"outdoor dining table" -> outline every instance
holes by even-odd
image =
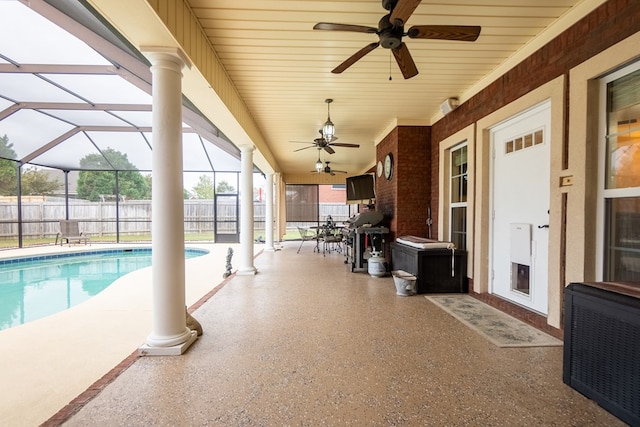
[[[327,237],[336,236],[335,232],[338,230],[342,230],[343,227],[338,226],[332,223],[333,224],[325,224],[317,226],[312,226],[308,228],[316,231],[316,246],[314,249],[314,253],[316,250],[320,253],[320,248],[319,244],[322,239],[326,239]],[[340,234],[340,240],[331,241],[329,240],[324,240],[325,243],[337,243],[342,240]],[[326,252],[323,246],[323,254]]]

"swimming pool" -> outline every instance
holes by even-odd
[[[106,288],[118,278],[128,273],[151,265],[151,248],[118,248],[17,258],[0,260],[0,330],[11,328],[67,309],[91,298]],[[185,249],[185,259],[206,255],[208,251],[200,249]]]

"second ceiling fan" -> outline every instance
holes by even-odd
[[[335,135],[335,127],[330,117],[330,105],[334,100],[329,98],[324,101],[327,103],[327,119],[323,126],[319,131],[320,137],[315,139],[310,146],[295,150],[294,152],[300,151],[309,148],[314,147],[320,150],[324,149],[327,153],[331,154],[335,153],[332,147],[340,147],[359,148],[359,144],[339,143],[334,143],[338,139]],[[300,143],[300,141],[291,141],[289,142]]]
[[[402,40],[403,36],[420,39],[435,39],[461,41],[476,41],[481,31],[481,26],[426,25],[419,25],[413,26],[405,33],[404,25],[422,0],[382,0],[382,7],[391,12],[378,21],[378,28],[366,26],[320,22],[313,27],[314,30],[341,31],[369,33],[378,35],[379,41],[368,44],[332,70],[332,73],[340,74],[367,54],[379,46],[391,50],[404,78],[408,79],[418,74],[418,70],[406,45]]]
[[[359,144],[341,143],[333,142],[339,139],[335,136],[331,138],[330,142],[327,142],[325,138],[322,130],[318,130],[321,136],[315,139],[311,143],[299,141],[289,141],[295,143],[303,143],[312,144],[308,146],[293,151],[295,152],[314,147],[320,150],[323,149],[330,154],[334,154],[335,150],[331,147],[338,147],[359,148]]]
[[[330,175],[335,177],[336,173],[342,173],[346,175],[347,171],[337,170],[331,168],[330,166],[330,162],[329,161],[325,161],[326,166],[323,167],[321,162],[319,158],[317,163],[316,166],[316,170],[310,172],[313,173],[323,173],[330,174]]]

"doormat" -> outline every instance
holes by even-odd
[[[562,341],[484,303],[468,295],[433,295],[424,297],[472,329],[484,336],[497,347],[524,347],[563,346]]]

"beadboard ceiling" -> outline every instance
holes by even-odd
[[[260,128],[282,171],[287,174],[309,174],[318,156],[318,150],[311,148],[295,152],[306,145],[289,141],[313,141],[327,118],[326,98],[333,98],[330,113],[340,143],[359,144],[360,148],[335,148],[335,154],[321,153],[322,160],[330,160],[332,167],[354,174],[364,172],[375,164],[375,145],[396,125],[429,125],[441,117],[439,105],[447,98],[455,97],[463,101],[508,69],[517,61],[529,54],[597,6],[603,1],[549,0],[423,0],[405,25],[405,30],[414,25],[478,25],[483,28],[476,42],[442,41],[404,38],[419,71],[418,75],[408,80],[404,79],[389,50],[379,47],[339,75],[330,71],[366,44],[378,41],[376,34],[312,30],[319,21],[376,27],[379,19],[387,13],[380,0],[319,1],[279,0],[235,0],[231,1],[189,0],[190,5],[233,83]]]

